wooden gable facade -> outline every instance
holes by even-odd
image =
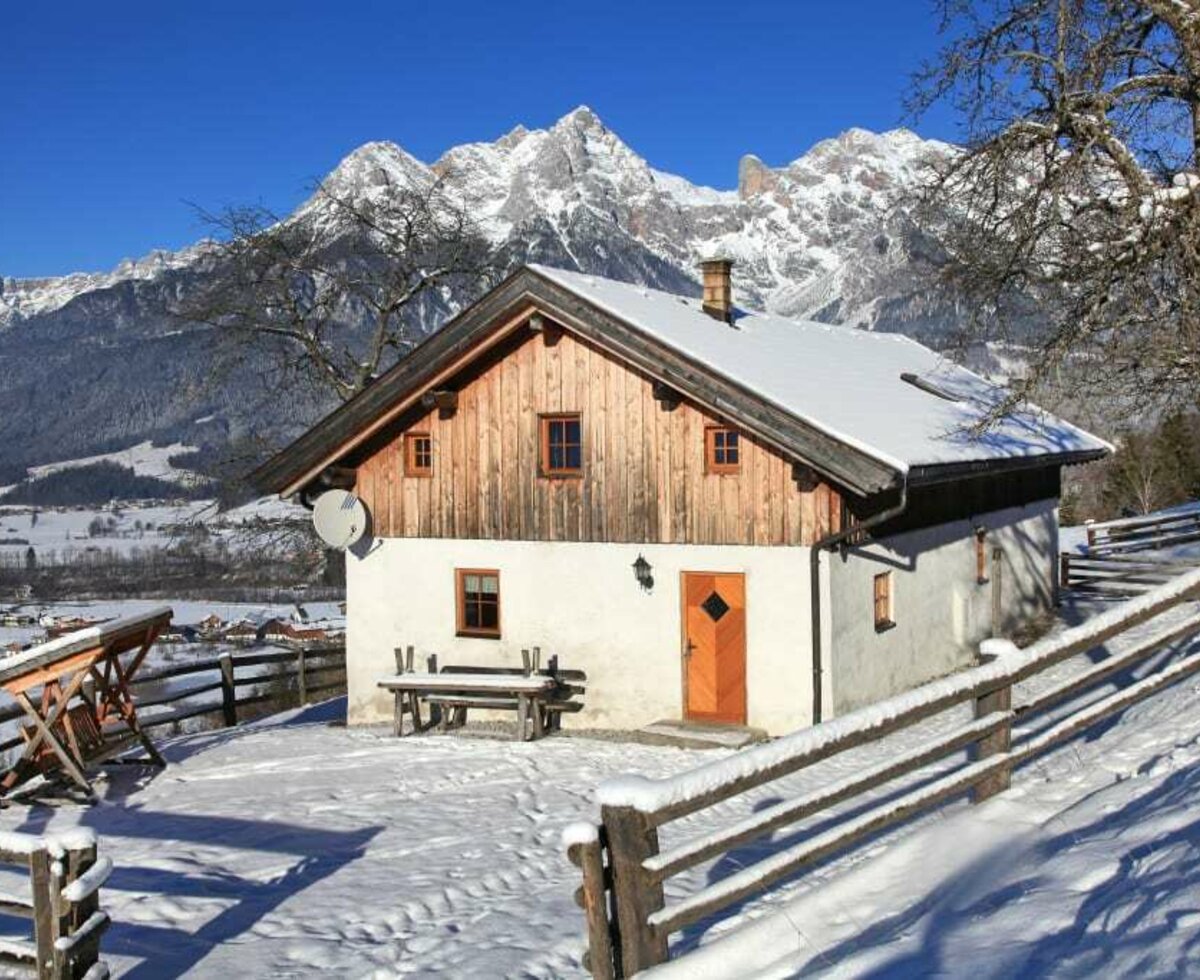
[[[705,453],[707,428],[725,421],[675,392],[665,392],[649,375],[569,330],[535,316],[539,330],[521,328],[465,365],[445,386],[456,393],[455,407],[417,405],[385,426],[347,461],[356,468],[356,491],[370,511],[376,536],[518,540],[760,545],[808,545],[840,527],[843,499],[836,489],[747,432],[740,432],[740,459],[736,472],[710,472]],[[546,414],[579,413],[582,465],[578,475],[548,476],[541,472],[541,421]],[[413,437],[428,437],[432,456],[430,467],[412,467]]]

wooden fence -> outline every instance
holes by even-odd
[[[0,896],[0,915],[32,920],[32,935],[25,939],[7,938],[0,940],[0,970],[5,976],[29,975],[48,980],[70,980],[86,976],[90,980],[108,976],[107,969],[99,958],[100,940],[109,923],[108,915],[100,909],[99,891],[112,869],[110,859],[97,856],[96,838],[89,830],[75,830],[60,836],[42,837],[16,833],[0,833],[0,864],[21,869],[29,874],[29,895],[6,893]]]
[[[1089,523],[1086,527],[1088,556],[1096,557],[1167,548],[1200,540],[1200,505],[1190,506],[1186,509],[1100,523]]]
[[[294,650],[249,650],[243,653],[227,653],[139,673],[130,686],[135,698],[140,728],[147,730],[199,718],[209,718],[218,726],[229,727],[248,719],[247,709],[257,706],[261,715],[264,706],[281,709],[294,703],[305,704],[319,695],[325,699],[345,690],[345,647],[341,643],[316,645]],[[0,724],[25,717],[16,704],[0,709]],[[0,753],[11,750],[25,743],[21,733],[0,742]]]
[[[1195,567],[1195,562],[1190,562],[1133,557],[1129,555],[1112,555],[1096,556],[1068,553],[1061,553],[1060,586],[1065,589],[1097,596],[1127,597],[1142,594]]]
[[[1200,613],[1192,612],[1133,639],[1128,647],[1096,662],[1084,658],[1077,671],[1014,702],[1014,686],[1200,596],[1200,570],[1194,570],[1136,599],[1111,609],[1083,625],[1020,650],[1005,641],[987,641],[983,664],[822,724],[662,780],[627,775],[599,786],[600,824],[571,826],[563,836],[569,859],[582,869],[583,884],[575,896],[586,914],[589,940],[588,965],[595,978],[631,976],[668,958],[668,937],[892,826],[964,794],[979,802],[1007,789],[1012,769],[1059,745],[1087,727],[1200,670],[1200,652],[1193,652],[1112,693],[1094,690],[1170,644],[1200,635]],[[949,731],[932,734],[916,747],[818,788],[774,802],[710,834],[660,849],[659,828],[768,785],[778,796],[788,792],[776,780],[965,704],[974,716]],[[665,880],[849,800],[862,805],[853,815],[744,867],[669,905],[664,900]],[[913,788],[893,787],[897,794],[880,804],[859,797],[938,762],[954,766]],[[1090,693],[1093,698],[1065,714],[1060,710],[1033,733],[1023,728],[1014,741],[1013,721],[1024,722]]]

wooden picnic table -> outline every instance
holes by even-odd
[[[75,631],[0,661],[0,687],[14,697],[31,724],[24,731],[27,741],[21,756],[0,780],[0,796],[45,768],[60,765],[69,778],[89,796],[94,795],[84,770],[125,752],[136,742],[141,742],[153,764],[165,767],[165,761],[138,724],[134,702],[129,685],[160,632],[169,625],[174,612],[168,606]],[[89,678],[94,683],[94,691],[84,687]],[[41,689],[36,702],[30,693]]]
[[[485,674],[463,673],[422,673],[415,672],[380,678],[377,686],[394,692],[395,698],[394,731],[397,736],[402,736],[402,711],[406,700],[412,723],[412,734],[422,728],[420,702],[424,698],[441,698],[458,705],[470,705],[486,708],[505,708],[515,699],[517,709],[519,738],[527,740],[528,721],[532,718],[532,739],[544,735],[544,713],[541,703],[557,694],[559,684],[555,677],[544,675]]]

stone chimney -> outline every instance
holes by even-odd
[[[732,324],[733,315],[731,273],[733,260],[717,258],[705,261],[700,264],[703,280],[703,296],[702,307],[704,311],[714,318]]]

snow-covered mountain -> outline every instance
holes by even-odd
[[[652,168],[586,107],[579,107],[547,129],[529,130],[520,126],[494,142],[465,144],[451,149],[429,166],[390,141],[371,142],[349,154],[325,180],[337,193],[360,193],[379,183],[381,173],[409,182],[445,173],[474,203],[485,232],[496,245],[532,244],[533,237],[549,229],[576,265],[600,275],[623,243],[636,243],[692,279],[701,258],[717,253],[737,260],[737,283],[742,303],[790,315],[814,315],[838,299],[865,244],[881,254],[890,243],[877,240],[901,194],[918,180],[923,167],[952,149],[901,128],[881,134],[855,128],[819,143],[790,164],[773,169],[749,153],[738,163],[736,190],[716,190]],[[53,279],[0,279],[0,326],[59,310],[80,295],[132,281],[148,281],[195,264],[214,248],[206,241],[179,252],[156,251],[103,273],[77,273]],[[313,197],[298,209],[297,216],[318,218],[321,201]],[[599,228],[613,245],[588,240],[580,231]]]
[[[715,190],[655,169],[583,106],[544,129],[517,128],[494,142],[462,144],[428,165],[391,142],[372,142],[351,153],[324,180],[336,194],[369,194],[388,177],[412,183],[442,177],[467,200],[505,263],[539,261],[676,291],[698,292],[696,263],[717,254],[735,259],[735,299],[745,306],[936,338],[953,317],[953,303],[910,285],[911,249],[901,201],[927,164],[953,149],[902,129],[878,134],[855,128],[818,144],[791,163],[775,169],[749,154],[737,166],[736,189]],[[197,442],[193,419],[212,416],[206,436],[221,439],[298,426],[321,407],[263,395],[247,364],[227,362],[222,384],[215,385],[211,332],[170,315],[178,300],[221,269],[221,247],[204,241],[177,253],[158,252],[105,273],[32,280],[0,279],[0,364],[9,382],[0,392],[0,464],[33,464],[119,448],[148,438]],[[336,234],[335,220],[319,195],[298,207],[292,220],[315,222]],[[449,296],[442,307],[423,310],[420,329],[429,329],[470,296]]]

